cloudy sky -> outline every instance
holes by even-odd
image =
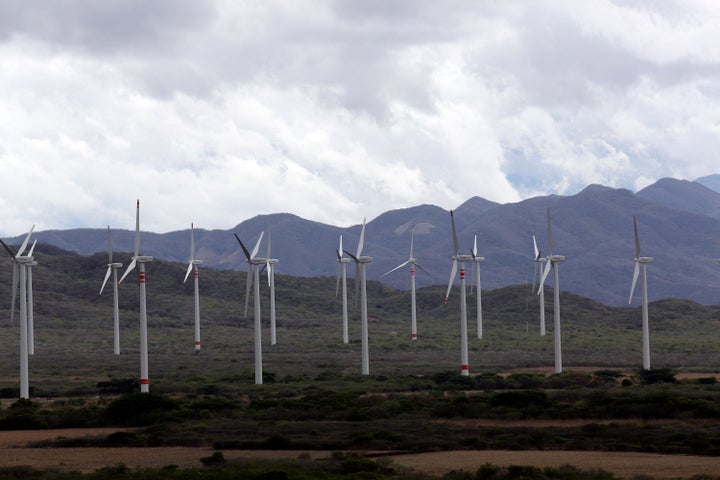
[[[0,163],[0,235],[18,235],[35,223],[38,229],[96,227],[133,228],[135,198],[142,200],[142,229],[163,232],[188,228],[192,220],[201,228],[229,228],[258,214],[288,212],[317,221],[348,227],[387,210],[429,203],[452,209],[475,194],[502,203],[553,193],[571,196],[591,182],[637,190],[664,176],[692,179],[720,171],[720,5],[715,1],[610,1],[338,0],[264,1],[212,0],[5,0],[0,3]]]

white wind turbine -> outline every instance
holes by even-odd
[[[343,256],[342,234],[340,235],[338,251],[336,252],[338,264],[338,269],[336,277],[336,299],[339,291],[340,280],[342,277],[342,309],[343,331],[343,344],[349,344],[348,321],[347,283],[347,274],[346,269],[347,263],[350,263],[350,259]]]
[[[356,253],[355,255],[345,250],[343,251],[348,254],[356,264],[356,273],[355,278],[356,288],[359,284],[360,290],[361,326],[361,371],[363,375],[369,375],[369,353],[367,300],[366,277],[366,264],[372,262],[373,257],[365,256],[361,256],[364,243],[365,227],[366,223],[364,218]]]
[[[454,219],[454,212],[450,210],[453,239],[454,255],[448,288],[443,302],[448,303],[449,296],[458,268],[458,262],[460,265],[460,278],[461,282],[460,289],[460,322],[461,344],[461,375],[469,375],[468,337],[467,320],[467,313],[465,279],[465,262],[472,260],[472,255],[460,255],[458,252],[458,242]]]
[[[535,265],[534,269],[532,290],[534,293],[535,287],[535,282],[543,272],[542,265],[539,269],[537,265],[547,262],[547,258],[541,256],[541,252],[538,248],[535,236],[533,234],[534,258]],[[545,316],[544,292],[538,291],[540,315],[540,335],[545,337],[546,333]]]
[[[193,222],[191,224],[190,260],[183,283],[186,282],[192,270],[194,279],[194,343],[196,351],[201,349],[200,328],[200,315],[199,292],[199,270],[198,266],[204,261],[195,259],[194,226]]]
[[[643,356],[643,370],[650,370],[651,366],[650,357],[649,325],[648,312],[647,278],[646,271],[647,264],[653,261],[653,257],[640,257],[640,244],[636,217],[633,217],[635,242],[635,265],[628,304],[632,302],[635,287],[642,265],[642,334]]]
[[[16,251],[0,239],[3,246],[9,254],[13,263],[13,277],[11,311],[11,323],[14,317],[15,299],[19,283],[20,297],[20,398],[29,399],[29,368],[28,315],[27,274],[28,264],[34,261],[33,257],[29,254],[23,256],[34,228],[33,224],[19,250]]]
[[[136,213],[136,223],[134,247],[134,253],[131,262],[118,283],[122,283],[129,273],[135,269],[136,265],[139,265],[138,270],[139,277],[140,297],[140,361],[141,365],[140,372],[140,379],[141,393],[149,393],[148,342],[146,296],[146,279],[145,264],[153,260],[153,256],[139,256],[140,240],[139,214],[140,210],[139,200],[137,200]]]
[[[480,263],[486,259],[482,256],[478,256],[477,241],[477,234],[475,234],[474,239],[473,248],[471,252],[473,264],[473,272],[474,282],[477,287],[476,301],[477,321],[477,338],[482,338],[483,331],[482,318],[482,306],[481,283],[481,274]],[[471,286],[471,294],[472,292],[472,284]]]
[[[417,340],[417,325],[416,302],[415,266],[416,266],[429,275],[429,274],[417,261],[413,254],[414,236],[414,225],[411,230],[410,256],[406,261],[386,272],[380,276],[383,277],[409,264],[410,264],[411,292],[411,340]]]
[[[236,233],[234,234],[242,249],[246,257],[248,264],[248,272],[246,286],[245,317],[247,317],[250,290],[254,283],[254,338],[255,360],[255,384],[263,384],[262,363],[262,343],[261,320],[259,282],[259,274],[261,266],[267,264],[267,259],[263,258],[258,258],[257,255],[264,232],[261,233],[251,253],[249,252]]]
[[[113,262],[113,253],[110,228],[108,225],[108,261],[106,273],[101,287],[99,292],[99,296],[103,293],[105,286],[111,275],[113,279],[113,317],[114,339],[114,354],[119,356],[120,352],[119,316],[118,276],[118,269],[122,267],[123,263]]]
[[[550,210],[549,207],[547,211],[548,225],[548,256],[546,260],[546,266],[541,277],[538,292],[540,296],[544,295],[544,284],[550,269],[552,267],[554,274],[554,342],[555,373],[562,373],[562,359],[561,336],[560,311],[559,264],[560,262],[565,260],[565,256],[559,255],[553,255],[552,250],[553,245],[552,241],[551,222]]]

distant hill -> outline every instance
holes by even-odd
[[[699,183],[717,192],[720,192],[720,174],[713,174],[696,179],[695,182]]]
[[[499,204],[475,196],[455,209],[460,251],[469,254],[474,235],[478,236],[479,253],[486,258],[482,265],[483,288],[494,289],[509,285],[531,284],[534,270],[532,236],[536,236],[540,249],[547,254],[547,208],[551,210],[554,245],[553,251],[568,258],[559,266],[561,289],[611,305],[627,305],[633,267],[634,249],[632,217],[637,215],[643,255],[655,257],[648,269],[649,299],[683,298],[706,304],[720,303],[720,266],[714,260],[720,256],[720,194],[698,182],[670,179],[663,179],[635,194],[629,190],[590,185],[576,195],[536,197],[515,203]],[[261,231],[272,231],[272,255],[280,260],[278,273],[302,277],[334,276],[336,271],[336,253],[340,234],[346,251],[355,252],[360,231],[361,212],[356,226],[343,228],[311,221],[286,213],[254,216],[227,230],[195,230],[196,257],[204,260],[203,268],[245,270],[245,259],[233,235],[237,233],[243,241],[254,245]],[[417,286],[447,285],[453,251],[449,212],[435,205],[420,205],[386,212],[367,223],[364,254],[375,258],[368,268],[368,278],[376,279],[409,257],[411,227],[415,226],[414,256],[432,275],[417,271]],[[88,256],[108,249],[106,228],[42,231],[33,236],[41,242]],[[142,253],[169,261],[186,262],[189,257],[189,230],[161,234],[142,232]],[[116,252],[132,251],[133,231],[112,229],[112,240]],[[382,278],[384,284],[397,288],[409,289],[409,272],[402,269]],[[99,260],[96,271],[98,285],[102,278],[105,263]],[[118,253],[115,259],[127,263],[130,254]],[[260,251],[266,250],[267,232]]]

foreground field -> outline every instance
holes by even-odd
[[[564,465],[572,465],[584,470],[605,470],[621,478],[629,478],[642,475],[657,479],[687,478],[697,475],[716,475],[720,470],[720,457],[712,457],[688,455],[667,455],[630,452],[528,451],[462,451],[434,452],[414,454],[382,455],[394,464],[406,470],[439,477],[453,471],[475,472],[481,465],[488,463],[501,466],[516,465],[529,465],[539,467],[558,467]],[[106,448],[28,448],[29,443],[61,437],[69,439],[111,434],[117,429],[73,429],[26,431],[8,431],[0,433],[0,465],[4,467],[27,466],[42,470],[77,471],[88,473],[105,467],[123,464],[132,469],[141,468],[161,468],[172,465],[182,468],[192,468],[201,466],[201,459],[213,454],[214,450],[208,447]],[[328,451],[268,450],[223,450],[223,456],[229,461],[247,461],[275,459],[327,459],[334,453]]]

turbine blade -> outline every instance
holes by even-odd
[[[638,278],[640,269],[640,265],[639,261],[635,260],[635,266],[633,276],[628,304],[630,304],[631,303]]]
[[[547,211],[548,225],[548,250],[549,254],[548,257],[552,257],[552,240],[551,219],[550,210],[548,207]]]
[[[260,235],[250,255],[250,259],[255,258],[259,250],[260,245],[264,234],[264,230]]]
[[[272,265],[269,261],[269,259],[266,260],[265,268],[267,272],[268,284],[269,288],[271,285],[271,277]]]
[[[635,248],[636,258],[637,260],[640,256],[640,244],[638,230],[636,218],[637,217],[633,216],[634,228],[635,244]]]
[[[1,238],[0,241],[0,242],[5,249],[7,251],[11,258],[15,258],[15,257],[17,254],[18,253],[14,251],[11,246],[7,245]]]
[[[474,235],[474,240],[473,247],[471,253],[474,260],[477,256],[478,251],[477,246],[477,234]]]
[[[361,256],[364,243],[365,228],[366,224],[366,219],[364,218],[360,236],[358,243],[357,252],[356,257],[358,258]]]
[[[355,275],[354,279],[355,287],[355,308],[358,309],[359,307],[359,295],[360,279],[360,275],[359,262],[356,262],[355,267]]]
[[[240,245],[246,257],[248,262],[250,262],[251,258],[251,257],[250,253],[246,247],[240,239],[237,234],[234,233],[234,235],[236,239]]]
[[[340,281],[340,277],[342,272],[342,263],[338,262],[338,267],[336,275],[336,298],[338,297]]]
[[[339,261],[341,259],[343,254],[342,235],[340,235],[339,242],[339,246],[337,252],[337,257]]]
[[[454,257],[458,255],[458,242],[454,218],[454,213],[452,209],[450,212],[451,218],[451,222],[453,238],[454,253]]]
[[[33,243],[28,254],[28,256],[32,257],[37,241],[37,239],[36,238],[33,242]]]
[[[424,272],[430,276],[433,276],[426,269],[419,264],[420,263],[415,262],[415,266],[416,266]]]
[[[445,297],[445,301],[447,302],[449,295],[450,292],[457,273],[457,260],[453,258],[453,262],[451,270],[450,278],[447,291]]]
[[[410,258],[413,258],[414,237],[414,232],[415,226],[414,224],[411,229],[411,235],[410,254]]]
[[[267,251],[267,257],[268,259],[271,258],[271,229],[272,228],[268,227],[268,232]]]
[[[11,316],[10,321],[13,325],[14,319],[15,305],[16,301],[19,279],[18,264],[14,262],[13,263],[12,290],[11,303]]]
[[[194,236],[194,225],[195,224],[191,223],[191,245],[190,247],[191,261],[194,260],[195,249]]]
[[[539,282],[538,293],[539,295],[544,289],[544,284],[551,268],[552,264],[552,263],[549,259],[546,263],[546,265],[540,280]]]
[[[122,283],[127,276],[135,267],[137,262],[137,258],[134,257],[125,272],[121,278],[118,282],[118,283]]]
[[[534,253],[534,257],[536,261],[540,258],[540,252],[538,248],[535,236],[533,234],[532,239],[533,239]]]
[[[32,225],[31,229],[30,229],[16,255],[17,256],[15,257],[23,255],[22,254],[25,250],[29,241],[31,235],[36,225]]]
[[[108,264],[113,263],[113,255],[112,246],[111,235],[110,226],[108,226]]]
[[[409,263],[410,263],[410,260],[408,260],[403,263],[386,272],[379,276],[382,277],[383,277],[405,266]]]
[[[531,292],[535,293],[535,289],[536,281],[538,277],[538,266],[539,262],[536,260],[534,263],[534,269],[533,276],[532,287]]]
[[[193,268],[193,265],[192,261],[191,261],[188,266],[185,277],[184,278],[183,283],[187,283],[186,282]]]
[[[353,254],[346,250],[344,250],[344,254],[345,253],[349,256],[357,263],[359,261],[357,257]]]
[[[111,274],[112,268],[111,266],[108,266],[108,268],[104,277],[104,279],[98,295],[100,295],[102,294],[106,284]]]
[[[138,198],[136,206],[136,226],[134,246],[134,257],[139,257],[140,239],[140,224],[139,215],[140,209],[139,200]]]
[[[244,317],[246,319],[249,305],[250,292],[252,287],[253,279],[252,268],[254,267],[250,264],[248,264],[248,270],[246,284],[246,295],[245,302]]]

